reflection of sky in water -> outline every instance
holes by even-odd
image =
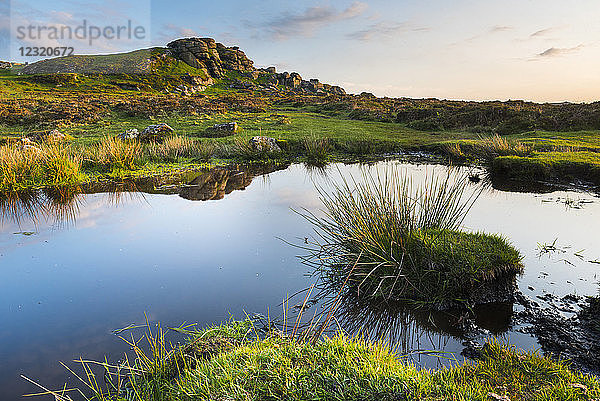
[[[143,313],[147,312],[151,320],[174,326],[186,321],[204,325],[250,314],[277,310],[284,297],[310,285],[307,268],[294,257],[303,252],[282,242],[279,237],[293,242],[311,234],[311,227],[289,208],[314,210],[320,206],[312,180],[325,185],[326,179],[318,174],[307,175],[303,167],[293,166],[287,170],[271,173],[266,181],[258,177],[245,191],[235,191],[219,201],[192,202],[179,197],[162,195],[124,196],[117,205],[108,194],[85,195],[79,207],[77,222],[63,226],[55,224],[51,219],[34,224],[23,221],[20,226],[6,221],[0,227],[0,264],[4,278],[0,285],[0,357],[0,399],[35,390],[17,377],[20,372],[49,385],[59,386],[65,379],[59,360],[68,361],[80,356],[98,359],[107,354],[118,357],[126,348],[109,330],[143,320]],[[598,229],[599,203],[591,203],[579,210],[566,208],[561,202],[541,202],[562,197],[595,199],[589,195],[560,193],[541,195],[487,191],[480,198],[465,221],[465,226],[470,229],[503,234],[524,254],[526,270],[520,284],[520,289],[530,296],[544,293],[593,295],[597,292],[596,277],[600,267],[586,261],[600,258]],[[459,340],[418,332],[414,346],[426,349],[437,347],[455,352],[462,350]],[[556,237],[558,245],[572,245],[572,251],[584,250],[585,260],[580,260],[570,252],[538,258],[537,243],[552,242]],[[536,343],[523,334],[510,333],[511,342],[527,347]],[[442,168],[430,166],[410,167],[416,178]],[[361,166],[339,166],[343,173],[358,176]],[[30,236],[12,234],[27,231],[37,232]],[[334,166],[328,170],[334,177],[338,173]],[[562,262],[567,257],[575,266]],[[547,277],[540,276],[541,271],[548,273]]]

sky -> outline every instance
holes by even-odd
[[[64,44],[65,40],[43,41],[37,38],[21,41],[15,39],[15,27],[30,24],[58,23],[75,27],[84,19],[101,27],[132,21],[134,26],[143,26],[146,35],[143,39],[97,40],[89,47],[89,39],[74,41],[76,53],[106,53],[156,45],[161,46],[176,38],[194,36],[211,37],[227,45],[240,47],[260,67],[275,65],[279,71],[298,71],[304,79],[317,78],[323,82],[340,85],[350,93],[371,92],[379,96],[479,100],[497,100],[520,99],[542,102],[588,102],[600,100],[600,0],[505,0],[501,1],[481,0],[327,1],[223,0],[219,1],[191,0],[166,1],[162,0],[82,1],[0,0],[0,59],[30,60],[19,55],[17,49],[22,45],[36,46]]]

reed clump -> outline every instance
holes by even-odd
[[[188,137],[176,135],[165,139],[162,143],[151,142],[145,147],[145,153],[150,160],[162,162],[177,162],[184,158],[198,159],[203,161],[210,160],[216,151],[216,146],[213,142],[205,141],[198,141]]]
[[[51,186],[63,186],[76,185],[82,180],[81,171],[81,158],[73,153],[69,147],[50,143],[37,145],[11,144],[0,146],[0,191],[14,191]]]
[[[480,138],[476,145],[476,150],[486,158],[493,158],[499,156],[519,156],[523,157],[531,155],[534,150],[532,146],[521,142],[510,140],[499,135],[495,134],[496,135]]]
[[[341,184],[335,184],[330,192],[319,189],[324,208],[322,217],[306,210],[300,213],[314,226],[317,235],[304,260],[328,279],[348,280],[350,287],[362,297],[387,299],[441,308],[453,302],[473,301],[486,286],[501,278],[510,278],[522,271],[521,256],[505,239],[497,235],[460,231],[462,222],[479,195],[480,190],[468,191],[469,184],[467,176],[450,171],[441,175],[432,174],[422,184],[414,184],[410,177],[396,169],[388,169],[375,173],[363,172],[360,180],[342,178]]]
[[[322,138],[314,136],[303,138],[302,145],[304,153],[307,163],[316,166],[324,166],[330,161],[331,157],[331,144],[328,138]]]
[[[87,150],[86,160],[94,167],[98,166],[104,169],[135,169],[141,163],[142,157],[142,145],[136,140],[123,140],[116,137],[106,136],[96,144]]]

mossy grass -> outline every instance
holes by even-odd
[[[79,361],[85,374],[81,375],[67,366],[83,383],[78,393],[88,400],[122,401],[129,400],[179,401],[184,400],[308,400],[486,400],[503,397],[513,400],[591,400],[600,396],[600,383],[596,378],[572,371],[566,363],[553,361],[535,352],[523,352],[494,340],[484,345],[476,362],[454,362],[453,366],[434,371],[419,369],[407,362],[388,345],[381,342],[369,342],[358,337],[352,338],[340,334],[311,341],[274,331],[258,336],[251,321],[237,322],[198,331],[189,331],[184,327],[178,329],[189,336],[184,345],[174,346],[168,343],[160,326],[156,332],[149,330],[141,340],[126,340],[134,351],[134,358],[125,357],[119,365],[111,365],[106,362]],[[70,401],[73,390],[45,391],[41,394],[52,394],[60,401]],[[99,365],[106,370],[103,381],[95,368]],[[141,351],[146,343],[148,351]]]
[[[515,180],[529,180],[533,179],[542,180],[565,180],[569,181],[580,179],[600,185],[600,153],[585,151],[564,151],[562,152],[535,152],[530,157],[512,156],[504,156],[494,159],[491,165],[491,172],[493,176],[509,178]]]
[[[374,173],[364,172],[360,180],[342,177],[342,184],[334,184],[332,191],[319,190],[324,208],[322,217],[310,211],[300,212],[314,227],[317,234],[305,260],[327,279],[342,281],[348,280],[350,286],[364,297],[396,300],[435,308],[444,307],[450,303],[475,301],[488,285],[491,289],[500,281],[510,282],[514,276],[522,271],[521,256],[505,239],[497,235],[464,232],[460,231],[461,224],[482,189],[471,190],[466,176],[449,171],[442,175],[431,174],[422,184],[414,185],[407,174],[388,166],[385,170]]]

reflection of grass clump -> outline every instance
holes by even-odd
[[[381,297],[418,303],[443,303],[455,300],[466,300],[477,290],[496,279],[521,272],[520,254],[499,236],[459,231],[460,225],[479,193],[466,194],[468,180],[464,177],[455,177],[449,173],[443,178],[432,176],[419,186],[414,186],[410,178],[395,171],[387,170],[374,176],[364,172],[363,182],[352,181],[353,187],[346,180],[330,194],[320,191],[326,214],[321,218],[307,212],[305,216],[316,228],[319,235],[318,246],[308,260],[312,263],[325,268],[324,274],[348,278],[359,293],[369,297]]]

